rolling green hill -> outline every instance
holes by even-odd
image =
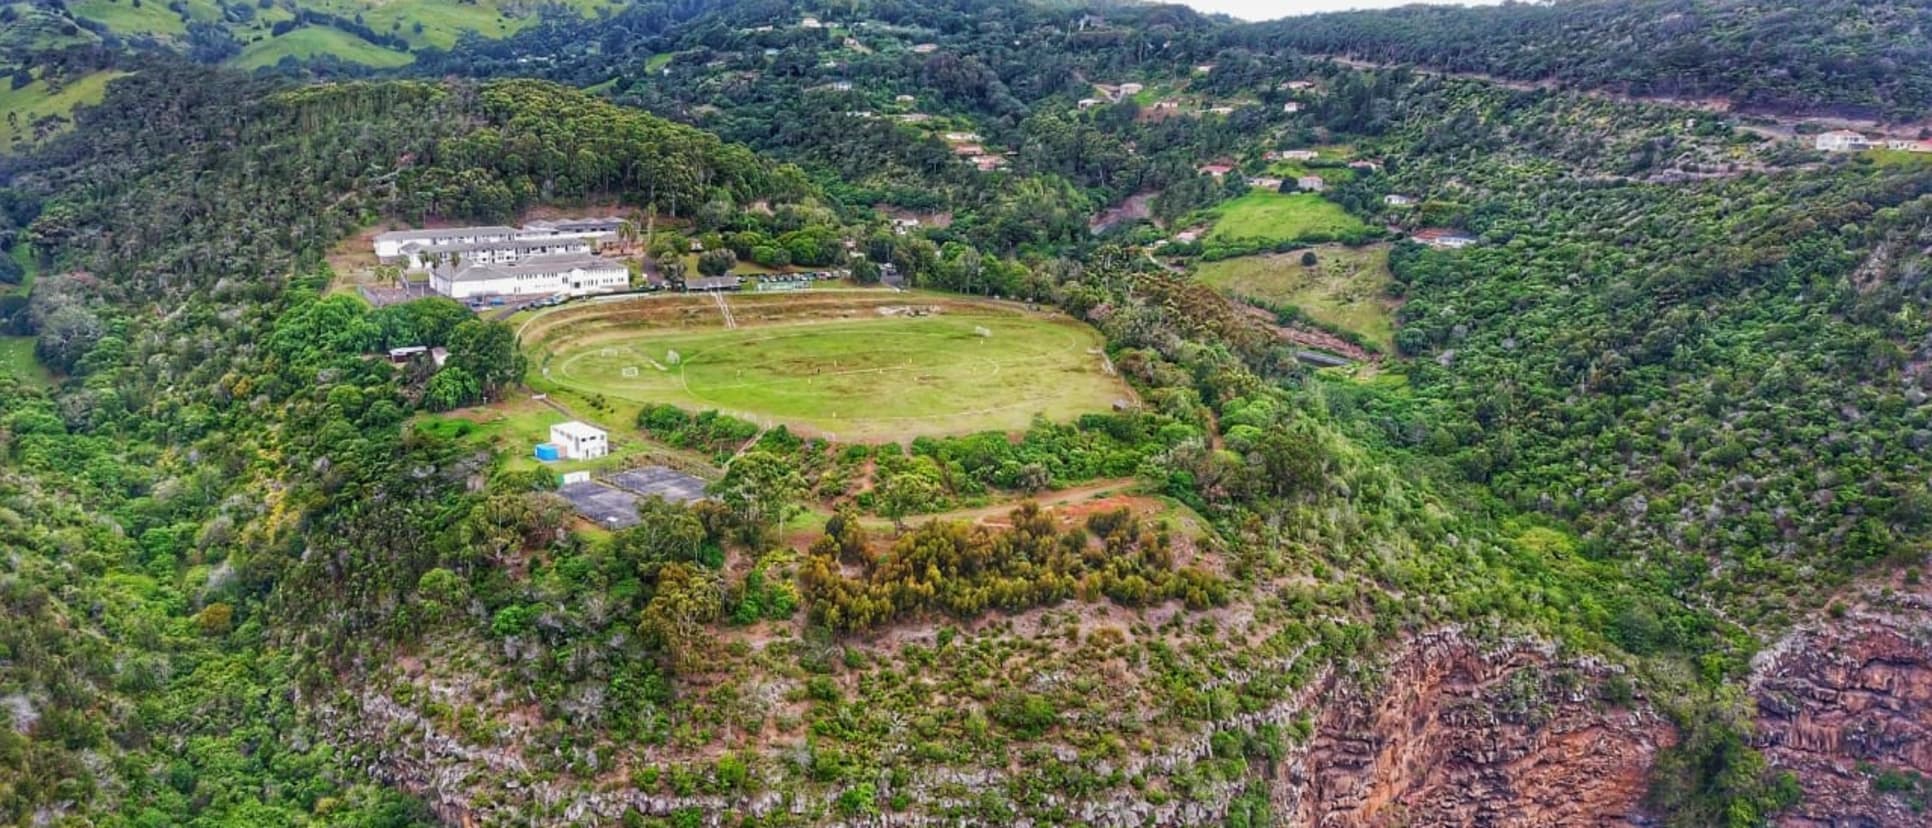
[[[303,59],[329,55],[351,62],[385,69],[404,63],[371,50],[451,49],[467,31],[492,39],[505,37],[535,24],[544,14],[569,11],[586,17],[623,8],[627,0],[571,0],[539,4],[508,0],[479,0],[473,3],[448,0],[281,0],[229,4],[208,0],[75,0],[61,9],[10,3],[13,17],[0,41],[0,66],[10,57],[23,57],[33,52],[108,39],[130,48],[159,48],[183,53],[203,62],[221,62],[244,67],[268,66],[288,55]]]
[[[410,54],[387,49],[336,29],[319,27],[304,27],[284,34],[250,43],[239,55],[225,62],[229,66],[249,69],[274,65],[286,57],[307,60],[323,55],[331,55],[344,61],[379,68],[390,68],[406,65],[414,60]]]
[[[16,142],[30,142],[64,130],[71,125],[68,116],[76,106],[97,103],[103,98],[108,82],[127,73],[109,70],[103,70],[50,86],[46,79],[39,79],[19,89],[10,89],[0,86],[0,112],[8,113],[6,120],[0,123],[0,152],[14,146]]]

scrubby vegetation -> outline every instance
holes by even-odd
[[[703,820],[728,810],[764,825],[911,816],[943,821],[1073,823],[1152,807],[1155,821],[1269,823],[1268,787],[1316,734],[1310,687],[1367,692],[1402,642],[1450,628],[1484,645],[1529,641],[1621,671],[1598,689],[1527,673],[1504,684],[1498,718],[1535,730],[1557,691],[1666,713],[1678,739],[1657,763],[1649,806],[1674,824],[1765,824],[1799,792],[1753,748],[1742,687],[1759,647],[1826,608],[1837,588],[1923,560],[1932,512],[1926,477],[1932,168],[1777,143],[1707,113],[1276,57],[1278,32],[1230,28],[1174,8],[910,3],[876,15],[776,4],[638,6],[593,24],[553,17],[510,39],[418,53],[423,73],[542,73],[599,93],[528,79],[304,83],[188,66],[121,77],[63,133],[0,169],[0,489],[0,822],[50,815],[103,824],[408,825],[457,814],[484,824]],[[1092,328],[1096,360],[1132,393],[1005,430],[875,443],[587,392],[550,398],[679,463],[712,467],[708,502],[643,501],[633,528],[578,521],[551,471],[464,438],[472,409],[549,385],[523,355],[550,332],[693,324],[717,305],[655,298],[565,306],[496,322],[443,299],[374,308],[333,288],[330,248],[363,229],[421,221],[516,221],[532,208],[622,211],[629,251],[675,287],[683,268],[849,266],[863,287],[886,275]],[[1273,320],[1228,302],[1238,243],[1179,239],[1198,220],[1236,221],[1252,202],[1292,203],[1327,226],[1227,233],[1266,248],[1332,232],[1335,244],[1270,264],[1293,271],[1356,260],[1386,329],[1332,317],[1391,346],[1356,373],[1310,370],[1280,328],[1323,318],[1331,292],[1287,285]],[[1321,146],[1334,182],[1323,194],[1245,193],[1275,151]],[[1861,108],[1914,88],[1910,61],[1833,101]],[[1922,799],[1918,776],[1876,766],[1866,773],[1880,795]],[[985,172],[954,155],[969,140],[1012,155]],[[441,345],[450,358],[391,365],[380,350]],[[1459,250],[1394,240],[1430,230],[1468,233]],[[1094,235],[1089,215],[1136,196],[1141,206]],[[1823,96],[1794,70],[1763,94]],[[1100,103],[1090,83],[1131,81],[1149,89]],[[1412,32],[1397,57],[1433,54]]]

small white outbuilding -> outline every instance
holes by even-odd
[[[563,459],[580,460],[600,458],[609,454],[608,432],[580,421],[570,421],[550,426],[550,442],[558,446]]]

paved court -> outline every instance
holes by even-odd
[[[668,501],[687,504],[704,499],[707,481],[663,466],[646,466],[612,475],[605,480],[608,484],[642,496],[660,495]]]
[[[563,485],[557,493],[568,500],[584,517],[606,528],[624,528],[638,524],[637,503],[640,499],[636,494],[611,487],[594,481]]]

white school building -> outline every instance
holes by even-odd
[[[518,231],[506,226],[479,226],[470,227],[389,231],[377,235],[374,240],[374,250],[379,259],[386,261],[399,258],[404,255],[404,245],[416,244],[420,247],[430,247],[447,245],[511,242]]]
[[[629,269],[621,262],[587,255],[534,257],[509,264],[474,263],[432,271],[431,286],[437,293],[460,300],[480,296],[505,296],[566,294],[577,295],[624,290],[629,287]]]

